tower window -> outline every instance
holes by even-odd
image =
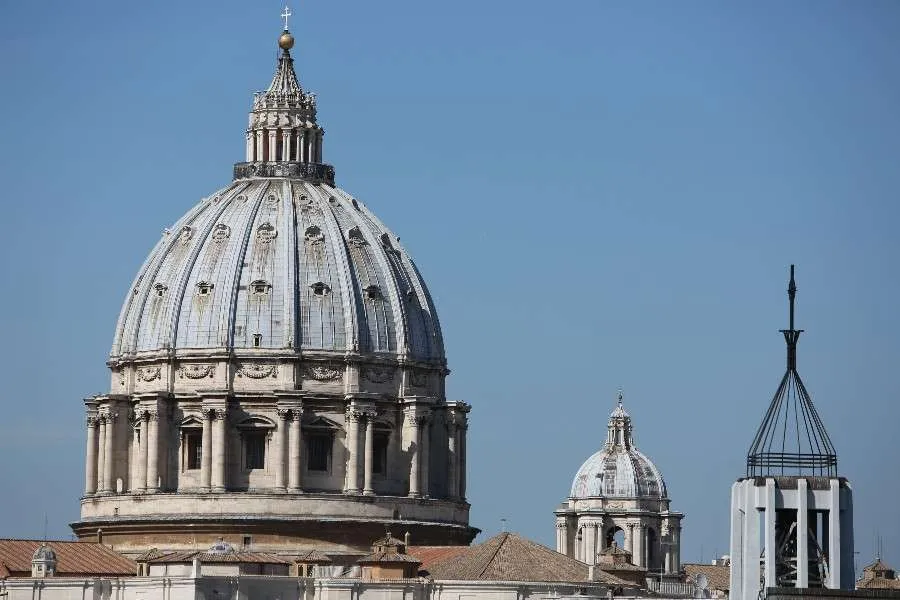
[[[260,334],[254,334],[252,338],[253,346],[254,347],[261,347],[262,339],[262,335]]]
[[[250,470],[257,469],[265,469],[266,432],[244,432],[245,465],[246,469]]]
[[[389,438],[389,433],[383,433],[375,432],[373,442],[373,473],[382,475],[386,475],[387,471],[387,454]]]
[[[185,442],[186,454],[185,459],[186,469],[191,470],[200,469],[202,464],[202,432],[190,432],[185,435]]]
[[[331,457],[333,440],[333,434],[326,432],[317,432],[306,435],[307,455],[307,469],[310,471],[327,472]]]

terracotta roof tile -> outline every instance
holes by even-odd
[[[30,577],[32,557],[36,549],[44,542],[53,549],[57,557],[56,575],[59,577],[93,575],[120,576],[136,576],[136,563],[100,544],[91,542],[21,540],[9,539],[0,539],[0,561],[12,577]]]
[[[707,577],[709,589],[722,590],[730,590],[730,566],[720,565],[689,563],[682,564],[687,580],[694,582],[697,576],[702,573]]]
[[[436,562],[445,560],[457,556],[471,547],[469,546],[410,546],[406,549],[408,554],[415,557],[421,561],[422,565],[422,569],[429,570],[431,565]]]
[[[233,563],[262,564],[293,564],[291,560],[273,554],[250,552],[240,552],[218,553],[203,551],[182,551],[165,554],[147,561],[153,564],[192,562],[195,557],[199,558],[202,563],[212,564]]]
[[[445,558],[437,558],[429,563],[428,572],[434,579],[442,580],[520,581],[589,582],[589,568],[586,564],[512,533],[502,533],[477,545],[447,552]],[[599,569],[595,569],[595,580],[602,583],[630,587],[634,585]]]
[[[295,562],[317,564],[332,564],[332,559],[320,551],[313,549],[298,555],[294,558]]]

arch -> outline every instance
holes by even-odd
[[[251,415],[240,422],[235,426],[239,429],[276,429],[276,424],[270,419],[260,415]]]
[[[619,548],[625,548],[625,533],[623,529],[614,523],[611,527],[607,528],[604,537],[604,550],[610,547],[614,541]]]

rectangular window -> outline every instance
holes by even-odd
[[[265,469],[266,432],[244,432],[245,458],[245,466],[247,470],[260,469]]]
[[[306,435],[307,445],[307,467],[309,471],[327,471],[331,454],[333,437],[331,433],[325,433],[317,432]]]
[[[202,432],[190,432],[185,435],[186,455],[186,469],[191,470],[200,469],[202,464]]]
[[[375,432],[373,442],[373,473],[382,475],[386,475],[387,455],[389,437],[387,433],[383,433]]]

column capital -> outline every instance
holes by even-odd
[[[99,422],[99,417],[95,414],[88,414],[86,417],[86,424],[88,428],[96,428]]]

